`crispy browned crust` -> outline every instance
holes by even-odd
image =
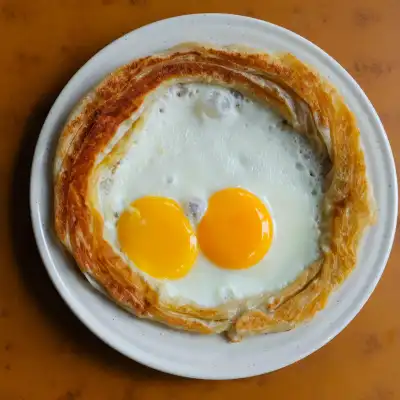
[[[139,317],[156,320],[176,328],[203,333],[227,332],[229,339],[236,342],[246,335],[288,330],[307,320],[324,307],[330,294],[349,274],[355,267],[357,246],[365,227],[373,221],[373,216],[363,154],[359,142],[359,133],[354,117],[337,91],[313,70],[290,54],[272,55],[241,50],[237,51],[193,45],[171,50],[166,53],[136,60],[112,73],[81,102],[66,124],[59,141],[55,166],[55,226],[58,237],[72,254],[83,273],[96,281],[116,303]],[[279,292],[227,304],[214,308],[201,308],[195,305],[179,306],[162,302],[157,293],[141,274],[134,271],[103,237],[103,220],[92,200],[97,186],[98,156],[105,153],[120,124],[142,108],[148,95],[162,85],[189,81],[210,82],[237,89],[271,106],[283,115],[294,128],[311,139],[316,150],[331,159],[332,169],[325,179],[328,189],[324,198],[321,243],[321,258],[308,267],[294,282]],[[118,163],[123,147],[123,136],[105,157],[108,162]]]

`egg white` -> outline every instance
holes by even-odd
[[[322,197],[322,167],[306,140],[284,123],[282,118],[266,107],[231,90],[213,85],[191,83],[173,86],[158,95],[142,116],[143,120],[130,139],[129,148],[117,168],[107,168],[102,171],[98,187],[98,208],[104,219],[104,237],[135,271],[143,274],[152,286],[158,288],[161,298],[181,304],[192,303],[207,307],[216,306],[232,299],[241,299],[278,290],[288,285],[312,262],[319,257],[319,207]],[[242,270],[230,270],[218,268],[200,253],[190,273],[179,280],[163,280],[152,278],[138,269],[122,252],[119,245],[116,227],[119,215],[137,198],[149,195],[163,196],[175,199],[184,207],[193,200],[204,205],[214,192],[228,187],[241,187],[252,192],[265,202],[273,218],[274,224],[274,235],[271,248],[261,262],[251,268]],[[133,122],[128,119],[118,130],[116,140],[124,134]]]

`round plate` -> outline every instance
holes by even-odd
[[[221,14],[183,16],[160,21],[133,31],[112,43],[97,54],[80,69],[63,90],[54,104],[44,124],[37,145],[33,163],[31,181],[31,211],[36,239],[45,265],[59,293],[84,324],[109,345],[134,360],[160,370],[182,376],[207,379],[229,379],[253,376],[279,369],[296,361],[319,349],[341,331],[354,317],[365,303],[375,287],[385,267],[393,241],[397,216],[397,182],[392,153],[382,125],[373,107],[358,85],[342,67],[323,51],[302,37],[275,25],[247,17]],[[377,224],[368,230],[361,244],[357,268],[337,292],[332,295],[326,308],[309,323],[289,332],[247,338],[238,344],[230,344],[222,336],[204,336],[171,330],[161,325],[138,319],[119,308],[95,290],[77,273],[72,260],[64,253],[53,232],[52,197],[52,172],[54,152],[60,132],[73,105],[109,72],[133,59],[164,50],[182,42],[182,40],[220,45],[243,44],[270,52],[291,52],[303,61],[315,67],[337,87],[356,116],[361,133],[368,169],[378,207],[379,217]]]

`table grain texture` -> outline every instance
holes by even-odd
[[[263,19],[290,29],[311,40],[335,58],[358,81],[373,103],[383,122],[390,140],[397,163],[400,158],[400,101],[400,0],[78,0],[0,0],[0,331],[0,400],[192,400],[250,399],[311,400],[400,400],[400,244],[398,235],[384,275],[372,297],[354,321],[328,345],[300,362],[276,372],[257,377],[232,381],[199,381],[171,376],[142,366],[117,353],[99,340],[82,325],[60,298],[48,277],[35,245],[29,213],[29,174],[34,147],[46,115],[59,92],[75,72],[92,56],[111,41],[132,30],[153,21],[182,14],[206,12],[235,13]]]

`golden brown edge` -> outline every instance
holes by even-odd
[[[228,330],[231,340],[237,340],[248,334],[291,329],[299,323],[310,318],[324,306],[330,292],[343,281],[355,266],[357,245],[362,232],[371,221],[371,213],[365,165],[359,142],[359,133],[353,116],[338,93],[314,71],[289,54],[274,56],[257,53],[247,54],[197,46],[190,49],[141,59],[120,68],[105,79],[90,96],[84,99],[80,109],[66,126],[60,139],[56,159],[62,160],[55,173],[56,233],[74,256],[82,270],[94,277],[115,301],[138,316],[155,319],[174,327],[206,333]],[[161,304],[157,294],[139,274],[134,273],[102,238],[102,218],[92,208],[88,201],[89,179],[93,172],[96,155],[105,148],[119,124],[141,106],[146,95],[166,80],[192,78],[196,80],[211,81],[246,90],[261,98],[265,98],[289,120],[293,119],[281,99],[275,97],[273,91],[258,87],[238,73],[238,69],[241,73],[260,75],[282,85],[304,101],[311,111],[318,131],[329,129],[331,142],[330,151],[333,163],[332,182],[324,204],[324,219],[331,232],[324,246],[323,258],[309,268],[291,285],[274,298],[261,302],[252,310],[222,308],[202,309],[190,305],[181,307]]]

